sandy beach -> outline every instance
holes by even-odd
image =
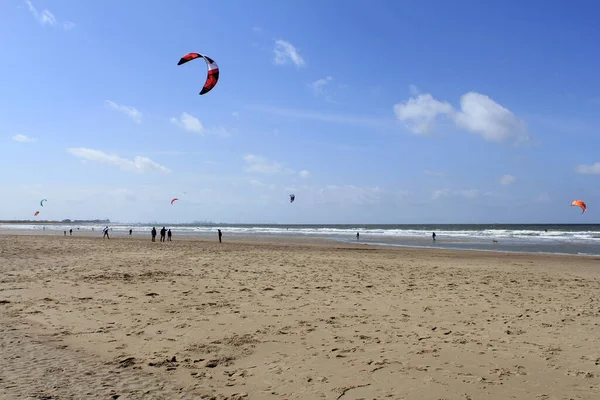
[[[599,399],[600,395],[600,261],[599,257],[557,256],[361,246],[313,240],[273,240],[224,237],[223,245],[211,237],[152,243],[148,238],[118,236],[104,241],[100,235],[65,237],[61,235],[0,235],[0,398],[5,399],[410,399],[428,400],[525,399]]]

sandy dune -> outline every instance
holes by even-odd
[[[1,399],[319,399],[453,399],[600,399],[600,259],[591,257],[545,256],[409,249],[386,249],[333,243],[234,241],[182,240],[164,243],[137,238],[64,237],[0,235],[0,395]]]

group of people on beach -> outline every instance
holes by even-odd
[[[160,242],[172,241],[172,233],[171,229],[167,229],[163,226],[160,232]],[[109,232],[112,229],[107,226],[103,230],[103,238],[110,239]],[[155,242],[158,231],[154,226],[151,231],[151,237],[152,242]],[[217,229],[219,243],[222,243],[222,233],[221,229]],[[134,230],[129,229],[129,235],[131,236]],[[72,230],[70,230],[69,233],[72,234]],[[65,235],[66,237],[66,230]]]
[[[172,233],[171,229],[167,229],[163,226],[160,232],[160,242],[172,241]],[[110,239],[109,232],[111,230],[107,225],[103,230],[103,238]],[[152,242],[155,242],[158,231],[154,226],[151,231],[151,237]],[[217,229],[219,243],[222,243],[222,233],[221,229]],[[134,230],[129,229],[129,235],[131,236]],[[70,234],[72,234],[72,230],[70,230]],[[66,237],[66,230],[65,235]]]
[[[163,226],[161,230],[160,231],[160,241],[165,243],[165,239],[168,241],[172,241],[172,234],[171,229],[167,229]],[[155,241],[157,233],[156,227],[153,227],[151,233],[153,243]]]
[[[166,241],[172,241],[172,234],[171,229],[167,229],[163,226],[161,230],[160,231],[160,240],[161,242],[165,242],[165,238],[166,236]],[[153,243],[155,241],[157,235],[157,232],[156,227],[153,227],[151,233]],[[222,241],[222,233],[220,229],[217,229],[218,233],[218,238],[220,244]]]

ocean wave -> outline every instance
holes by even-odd
[[[362,238],[401,239],[429,238],[434,229],[438,239],[472,240],[511,239],[526,241],[532,240],[539,241],[588,241],[600,243],[600,230],[574,230],[571,225],[570,230],[521,229],[446,229],[436,230],[430,226],[426,229],[404,229],[396,227],[387,228],[373,227],[354,227],[314,226],[308,227],[254,226],[169,226],[174,233],[187,234],[215,234],[218,228],[229,234],[239,235],[294,236],[323,237],[354,237],[358,231]],[[76,226],[64,224],[0,224],[0,230],[34,230],[67,231],[71,229],[83,231],[102,231],[105,225],[84,225]],[[110,227],[113,232],[127,232],[132,228],[136,233],[148,232],[152,229],[152,225],[137,225],[111,224]],[[157,229],[163,226],[156,224]]]

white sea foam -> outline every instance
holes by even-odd
[[[229,234],[242,235],[258,235],[328,237],[337,238],[354,237],[358,231],[363,239],[404,239],[429,238],[435,228],[429,227],[425,229],[404,229],[397,227],[352,227],[312,226],[308,227],[300,226],[283,227],[279,226],[232,226],[226,225],[224,226],[168,226],[174,233],[187,234],[214,234],[218,228]],[[458,229],[435,230],[438,240],[480,240],[485,241],[505,239],[511,239],[519,241],[550,242],[587,242],[600,243],[600,231],[584,230],[550,230],[546,232],[542,229],[535,230],[531,229]],[[71,229],[85,231],[102,231],[105,225],[32,224],[0,224],[0,230],[41,230],[62,231]],[[136,233],[148,232],[152,229],[152,225],[140,225],[108,224],[113,232],[127,232],[132,228]],[[163,226],[156,224],[157,230]]]

